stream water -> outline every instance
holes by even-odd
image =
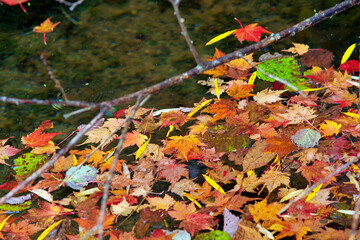
[[[112,99],[141,89],[183,72],[196,65],[182,36],[170,3],[165,0],[87,0],[72,12],[65,6],[53,1],[31,1],[31,4],[24,3],[27,13],[23,12],[19,6],[0,5],[0,95],[22,98],[53,99],[61,99],[62,97],[39,57],[41,53],[46,54],[50,66],[71,100],[100,101]],[[205,48],[205,43],[216,35],[240,27],[233,17],[237,18],[245,25],[256,22],[271,32],[277,32],[313,15],[317,11],[326,9],[342,1],[328,0],[271,0],[267,1],[259,0],[202,0],[196,1],[182,0],[180,8],[187,27],[197,49],[202,57],[212,56],[215,46],[226,53],[236,50],[249,43],[240,44],[233,36]],[[312,48],[322,48],[334,52],[337,64],[342,54],[351,43],[358,42],[360,14],[357,7],[323,22],[289,39],[276,44],[264,51],[280,51],[291,46],[291,42],[306,43]],[[52,119],[56,131],[71,132],[80,124],[87,122],[94,112],[83,114],[64,120],[62,115],[76,109],[72,108],[55,108],[51,106],[18,106],[0,103],[0,139],[11,136],[21,136],[30,132],[44,120]],[[183,84],[165,90],[150,99],[145,106],[161,109],[181,106],[190,107],[202,98],[207,89],[197,84],[197,80],[208,78],[204,74]],[[48,44],[44,45],[42,34],[32,32],[33,27],[38,25],[50,16],[53,22],[62,22],[52,32],[46,34]]]

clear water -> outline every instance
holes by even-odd
[[[61,95],[48,75],[45,67],[39,57],[39,53],[47,53],[49,64],[71,100],[100,101],[112,99],[141,89],[183,72],[196,65],[183,38],[169,2],[164,0],[122,0],[92,1],[88,0],[71,13],[67,7],[52,1],[32,1],[31,5],[23,4],[29,13],[24,13],[19,6],[0,6],[0,95],[22,98],[61,99]],[[187,1],[183,0],[180,6],[187,27],[197,49],[202,57],[212,56],[215,46],[224,52],[231,52],[247,44],[241,45],[233,36],[211,46],[205,47],[205,43],[215,35],[240,27],[234,19],[235,16],[245,25],[256,22],[272,32],[277,32],[313,15],[317,11],[326,9],[342,1],[326,0],[278,0],[274,1],[254,0],[249,1],[229,0],[218,1],[210,0]],[[291,42],[306,43],[312,48],[323,48],[335,52],[335,64],[350,44],[358,41],[359,32],[358,27],[360,13],[357,6],[353,9],[325,21],[289,39],[276,44],[264,51],[279,51],[290,46]],[[67,120],[63,120],[63,114],[76,109],[72,108],[56,109],[50,106],[18,106],[0,103],[0,138],[11,136],[20,136],[31,132],[41,122],[48,119],[52,120],[57,131],[70,132],[93,116],[95,112],[78,115]],[[207,89],[197,84],[197,80],[208,78],[204,74],[181,85],[170,88],[151,98],[146,106],[160,109],[181,106],[190,106],[202,98]],[[62,22],[52,33],[46,33],[48,45],[44,46],[42,34],[33,33],[32,28],[51,16],[53,22]]]

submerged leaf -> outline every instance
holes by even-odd
[[[66,186],[70,187],[76,190],[80,190],[85,186],[87,186],[89,182],[94,181],[96,180],[97,174],[97,169],[93,167],[86,166],[82,166],[77,170],[76,171],[77,167],[73,167],[69,169],[66,173],[66,177],[70,177],[65,181]]]

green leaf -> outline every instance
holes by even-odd
[[[88,185],[88,183],[96,180],[97,173],[97,169],[93,167],[85,166],[80,167],[77,171],[77,166],[70,168],[66,173],[66,178],[69,178],[65,181],[65,185],[72,188],[76,190],[81,190],[83,187]]]
[[[321,139],[321,134],[317,131],[313,130],[309,128],[305,128],[298,131],[291,137],[291,140],[298,146],[304,148],[310,148],[315,146],[318,144],[320,137]]]
[[[278,59],[271,59],[267,61],[261,62],[258,66],[258,68],[262,69],[266,74],[270,74],[275,76],[288,82],[293,85],[297,86],[301,90],[308,88],[304,84],[298,85],[306,80],[301,78],[301,74],[299,69],[300,67],[296,62],[293,57],[286,57]],[[257,76],[258,78],[266,81],[275,82],[275,79],[272,78],[263,74],[261,71],[257,70]]]
[[[34,172],[42,166],[48,160],[47,156],[43,155],[40,155],[32,153],[27,153],[23,154],[14,160],[14,168],[13,168],[18,176],[23,176],[28,175]]]
[[[230,240],[232,239],[228,233],[220,231],[221,230],[215,230],[210,232],[204,233],[197,235],[195,239],[193,240]]]

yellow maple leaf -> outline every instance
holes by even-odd
[[[288,52],[298,55],[302,55],[309,51],[309,46],[304,44],[292,43],[295,46],[293,47],[292,47],[286,50],[281,50],[284,51]]]
[[[149,203],[150,205],[155,207],[155,209],[163,209],[167,211],[169,208],[173,206],[176,202],[173,198],[166,194],[164,198],[158,197],[147,197],[147,199],[146,199]]]
[[[253,67],[252,66],[251,64],[250,64],[245,60],[241,58],[240,58],[232,60],[228,63],[226,63],[227,66],[241,70],[247,70]],[[244,58],[251,62],[253,62],[253,53],[245,56],[244,57]]]
[[[333,121],[327,120],[326,119],[324,124],[323,122],[320,126],[320,130],[322,133],[323,137],[328,136],[330,136],[334,134],[338,134],[341,127],[341,124],[339,124]]]
[[[269,204],[267,204],[267,198],[266,198],[260,202],[255,203],[253,207],[249,207],[249,211],[253,217],[253,218],[255,222],[259,222],[260,220],[264,221],[263,226],[263,227],[270,226],[276,222],[281,220],[277,217],[277,215],[279,211],[283,206],[284,205],[276,202]]]

